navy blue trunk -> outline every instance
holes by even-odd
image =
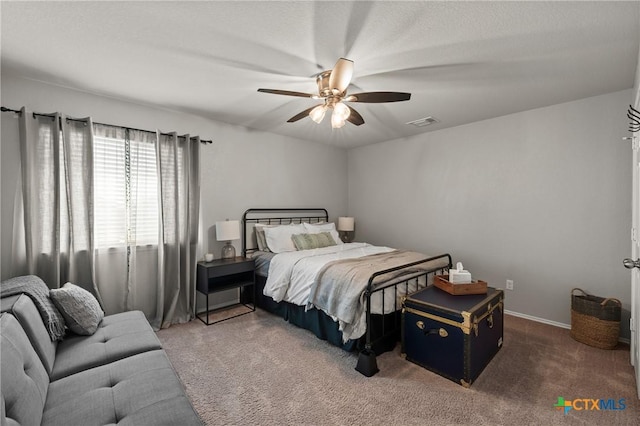
[[[476,379],[502,346],[503,340],[503,327],[504,291],[489,287],[486,295],[451,295],[433,286],[430,286],[407,297],[403,302],[402,325],[402,352],[406,355],[406,359],[467,387]]]

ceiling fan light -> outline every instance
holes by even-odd
[[[343,127],[346,123],[346,119],[341,117],[340,114],[336,113],[335,108],[332,114],[331,121],[331,125],[333,129],[337,129]]]
[[[312,120],[317,123],[321,123],[325,115],[327,109],[325,105],[318,105],[318,106],[314,108],[310,111],[309,115]]]
[[[334,109],[333,115],[338,115],[343,121],[347,119],[349,117],[350,113],[350,109],[344,104],[340,102],[339,102],[335,104]]]

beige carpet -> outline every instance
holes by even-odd
[[[196,409],[208,425],[275,425],[298,424],[321,425],[456,425],[560,425],[567,424],[596,425],[640,425],[640,411],[628,346],[620,345],[618,349],[610,351],[593,348],[572,340],[567,330],[509,316],[505,317],[504,346],[472,386],[467,389],[403,359],[399,347],[378,357],[379,373],[369,379],[355,371],[356,355],[347,353],[268,313],[259,311],[207,327],[198,320],[162,330],[158,334]],[[553,407],[559,396],[568,399],[625,399],[626,409],[615,411],[570,411],[567,415]]]

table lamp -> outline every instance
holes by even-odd
[[[228,220],[224,221],[220,221],[216,222],[216,239],[219,241],[226,241],[226,243],[223,247],[221,253],[221,259],[234,259],[236,255],[235,248],[231,243],[231,241],[240,239],[240,230],[239,221],[235,220]]]
[[[354,230],[354,222],[355,222],[353,217],[338,217],[338,224],[337,229],[341,234],[342,241],[347,243],[351,241],[351,236]]]

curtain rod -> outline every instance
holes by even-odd
[[[149,130],[134,128],[133,127],[114,125],[95,122],[93,124],[115,127],[119,127],[125,129],[134,130],[144,132],[153,133],[157,133]],[[22,112],[21,110],[17,110],[9,108],[2,106],[0,110],[3,112],[11,112],[21,114]],[[32,112],[33,116],[48,116],[52,115],[47,114]],[[211,144],[213,140],[206,140],[200,139],[200,142],[206,144]],[[81,120],[70,118],[66,118],[67,120],[76,121],[80,122],[85,120]],[[160,133],[163,135],[168,135],[170,134],[164,133]]]

